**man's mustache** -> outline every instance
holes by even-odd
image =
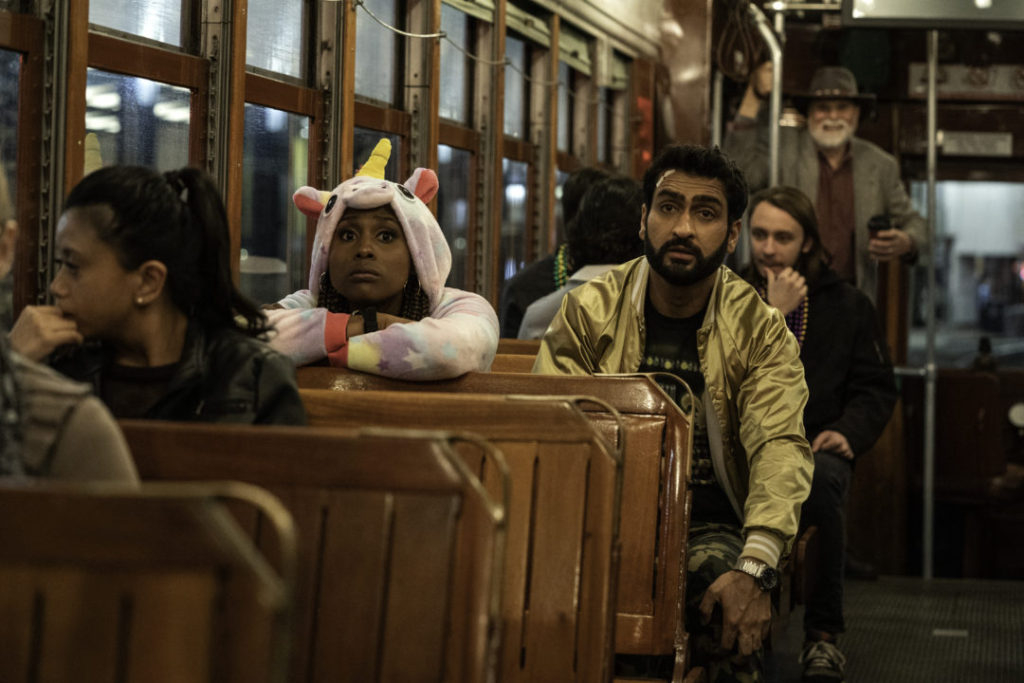
[[[663,254],[674,248],[680,248],[692,253],[699,255],[701,250],[696,246],[693,237],[674,237],[659,248],[659,253]]]

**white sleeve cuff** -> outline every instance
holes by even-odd
[[[740,556],[755,558],[765,562],[772,567],[778,567],[783,547],[782,542],[773,534],[760,531],[749,531],[742,551]]]

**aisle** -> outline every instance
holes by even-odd
[[[908,577],[885,577],[877,581],[846,581],[846,615],[848,631],[841,639],[840,646],[848,658],[847,683],[905,683],[941,681],[945,683],[1018,683],[1024,680],[1024,582],[938,579],[930,582]],[[801,646],[803,609],[795,610],[784,635],[777,643],[768,663],[768,680],[777,683],[799,682],[801,669],[796,660]]]

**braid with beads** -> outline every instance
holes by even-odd
[[[420,286],[416,273],[412,271],[403,289],[403,295],[400,316],[407,319],[417,321],[429,316],[430,308],[429,298]],[[333,313],[352,313],[352,308],[350,302],[334,288],[326,270],[321,275],[319,281],[319,292],[316,306],[324,308]]]

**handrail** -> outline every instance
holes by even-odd
[[[778,185],[779,165],[779,121],[781,113],[783,56],[782,49],[779,41],[763,12],[755,4],[751,3],[748,8],[756,27],[770,49],[773,66],[773,85],[770,98],[769,121],[769,187]]]

